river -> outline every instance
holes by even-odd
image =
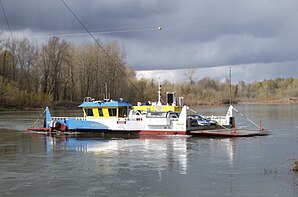
[[[274,105],[236,105],[238,110],[257,123],[262,119],[262,125],[270,130],[270,135],[246,138],[214,138],[147,136],[131,137],[124,135],[115,136],[96,134],[61,135],[51,136],[27,132],[23,129],[29,126],[38,118],[39,112],[0,112],[0,196],[181,196],[185,197],[190,196],[276,196],[289,197],[298,196],[298,175],[290,170],[294,160],[298,160],[298,105]],[[227,106],[205,107],[194,109],[200,113],[220,115],[225,113]],[[237,115],[237,127],[253,126],[246,120]],[[54,111],[52,115],[76,115],[78,111]]]

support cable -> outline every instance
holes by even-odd
[[[39,121],[42,116],[46,111],[45,109],[39,116],[36,121],[32,124],[32,128],[34,128],[34,125]]]
[[[254,122],[251,120],[246,116],[233,107],[233,110],[240,114],[242,117],[246,119],[258,128],[261,129],[259,125],[258,125]]]

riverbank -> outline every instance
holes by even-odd
[[[298,104],[298,99],[296,98],[283,98],[285,99],[280,99],[264,100],[241,100],[236,103],[240,104]]]
[[[241,99],[234,100],[233,99],[232,104],[298,104],[298,98],[285,98],[281,99]],[[185,103],[186,105],[193,106],[209,106],[207,105],[214,106],[225,105],[230,103],[229,101],[223,100],[225,101],[212,99],[210,100],[201,101],[203,100],[191,101],[189,101]]]
[[[45,108],[47,106],[51,108],[51,109],[58,110],[74,110],[79,108],[77,107],[81,104],[80,102],[70,101],[60,101],[51,103],[47,104],[43,105],[45,106],[33,107],[28,107],[24,106],[20,108],[15,106],[7,107],[9,106],[4,107],[0,107],[0,111],[20,111],[18,110],[25,111],[38,111]]]

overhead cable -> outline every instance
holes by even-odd
[[[5,11],[2,1],[3,0],[0,0],[0,2],[4,16],[9,30],[11,37],[13,40],[13,35],[11,29],[8,19],[8,18]]]
[[[119,70],[127,79],[131,85],[135,88],[142,97],[145,98],[143,94],[133,83],[128,77],[126,73],[121,69],[119,64],[117,64],[115,60],[110,56],[98,39],[96,39],[93,35],[83,23],[77,16],[72,9],[68,6],[64,0],[60,0],[69,11],[76,19],[85,30],[93,39],[95,42],[102,50],[110,61],[114,63],[114,64]]]

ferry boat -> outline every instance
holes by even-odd
[[[189,135],[192,131],[225,128],[230,128],[234,126],[233,108],[232,104],[229,108],[225,116],[208,116],[204,117],[200,116],[200,120],[196,120],[194,115],[190,115],[189,107],[183,104],[183,97],[178,97],[178,104],[177,106],[175,94],[174,92],[167,92],[167,102],[163,105],[161,102],[161,87],[159,86],[157,102],[147,102],[143,104],[139,102],[135,106],[122,99],[118,100],[106,99],[99,101],[87,96],[79,107],[82,108],[83,113],[83,117],[52,117],[47,106],[45,110],[46,116],[43,128],[35,128],[33,127],[26,130],[56,132],[87,132],[85,131],[101,132],[105,133],[122,132],[130,134],[145,134],[168,135]]]

